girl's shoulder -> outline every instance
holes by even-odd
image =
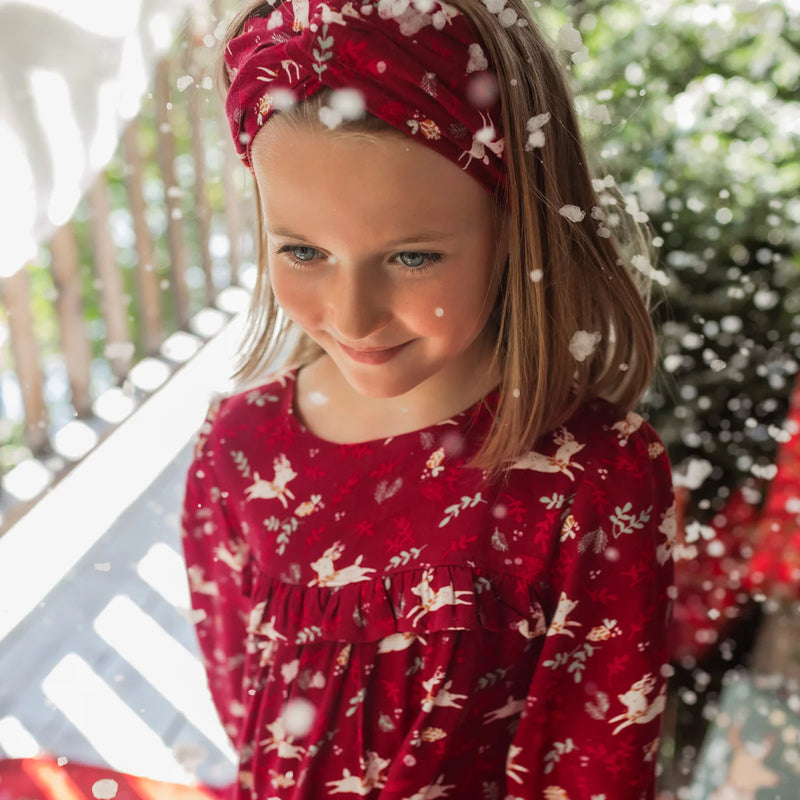
[[[212,431],[217,435],[223,430],[244,430],[256,419],[262,423],[269,417],[279,417],[291,411],[294,388],[298,366],[293,364],[268,373],[262,380],[244,386],[240,385],[227,392],[216,394],[211,398],[205,420],[201,429],[201,434],[209,435]]]
[[[541,472],[560,472],[572,482],[578,482],[599,472],[605,474],[621,470],[670,474],[670,466],[666,448],[657,431],[636,411],[621,412],[610,402],[602,398],[593,398],[583,403],[567,420],[539,439],[530,451],[521,455],[513,464],[512,470],[520,479],[526,471]]]

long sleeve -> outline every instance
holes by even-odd
[[[663,444],[646,422],[639,429],[613,442],[613,448],[593,459],[580,478],[569,511],[564,514],[551,589],[552,616],[529,689],[526,706],[508,753],[506,800],[645,800],[653,799],[661,720],[666,700],[667,626],[671,608],[675,514],[670,465]]]
[[[211,404],[196,441],[193,459],[187,474],[181,522],[182,543],[186,562],[194,619],[212,698],[227,734],[236,746],[243,718],[244,666],[248,620],[250,611],[251,560],[248,544],[227,505],[230,501],[229,492],[218,484],[215,469],[220,446],[219,400]]]

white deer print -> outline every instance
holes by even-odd
[[[217,545],[214,550],[214,554],[217,559],[227,565],[234,573],[241,573],[249,553],[249,549],[246,543],[231,543],[233,550],[231,551],[222,544]]]
[[[415,640],[419,640],[424,646],[426,643],[426,639],[412,632],[397,632],[381,639],[378,644],[377,652],[382,653],[402,651],[407,649],[413,644]]]
[[[264,754],[276,749],[278,757],[283,758],[295,758],[299,759],[303,757],[306,751],[304,747],[292,744],[289,740],[294,737],[287,736],[281,716],[272,723],[265,726],[272,736],[261,741],[260,744],[264,749]]]
[[[469,695],[456,694],[449,691],[452,685],[452,680],[448,681],[439,691],[434,694],[437,687],[444,679],[445,673],[441,668],[438,668],[431,678],[422,682],[422,686],[426,691],[426,695],[423,699],[421,706],[423,711],[427,713],[431,711],[435,706],[458,708],[464,708],[456,701],[466,699]]]
[[[441,785],[444,779],[444,775],[440,775],[435,783],[421,788],[412,795],[402,800],[435,800],[438,798],[443,798],[448,796],[449,790],[457,787],[454,785]]]
[[[586,445],[576,441],[573,436],[563,425],[553,436],[553,442],[559,446],[554,456],[549,456],[533,451],[525,454],[512,464],[512,469],[528,469],[548,473],[562,472],[571,480],[576,480],[571,469],[585,470],[582,465],[572,460],[573,456],[585,447]]]
[[[603,426],[608,430],[612,430],[616,431],[621,446],[626,446],[629,438],[633,433],[639,429],[644,421],[642,417],[634,412],[629,412],[623,420],[619,420],[609,427]]]
[[[309,0],[292,0],[292,4],[294,16],[293,27],[293,31],[298,32],[303,30],[309,27]]]
[[[212,596],[218,596],[219,590],[216,581],[205,581],[203,568],[197,565],[193,565],[187,569],[189,581],[192,591],[198,594],[202,594]]]
[[[471,148],[469,151],[464,150],[458,160],[460,162],[462,158],[467,157],[466,163],[463,165],[463,169],[467,169],[473,159],[477,159],[488,165],[489,163],[489,157],[486,151],[488,149],[499,157],[502,155],[504,147],[504,140],[502,139],[485,142],[478,138],[477,132],[473,137]],[[491,117],[480,112],[484,125],[484,130],[490,128],[494,129]]]
[[[527,619],[522,619],[511,626],[518,631],[523,636],[528,639],[533,639],[546,634],[547,629],[544,623],[544,616],[537,616],[533,630],[531,630],[530,621]]]
[[[670,507],[665,513],[659,526],[658,530],[665,535],[667,541],[658,546],[656,552],[658,562],[662,565],[666,563],[672,555],[677,539],[676,503],[673,501]]]
[[[613,731],[611,735],[615,735],[620,731],[632,724],[643,724],[653,719],[664,711],[666,698],[666,687],[664,686],[658,696],[650,703],[646,697],[655,686],[655,679],[652,674],[648,673],[643,678],[632,685],[630,690],[618,697],[626,707],[626,711],[609,720],[609,724],[623,720]]]
[[[391,759],[382,759],[376,752],[367,751],[367,764],[360,758],[362,769],[366,770],[363,778],[352,774],[347,768],[343,769],[343,778],[325,782],[331,789],[328,794],[347,793],[352,793],[362,796],[369,794],[373,788],[384,788],[386,778],[381,774],[391,764]]]
[[[266,601],[261,601],[250,611],[248,630],[254,634],[263,636],[274,642],[279,641],[288,641],[285,636],[276,631],[275,626],[276,616],[274,615],[267,623],[263,619],[263,613],[266,605]]]
[[[568,598],[565,592],[561,592],[558,606],[553,619],[547,631],[547,636],[553,636],[561,634],[574,638],[574,633],[568,627],[580,627],[581,623],[568,619],[569,614],[577,607],[579,601],[573,601]]]
[[[515,700],[509,696],[507,703],[503,706],[492,711],[484,714],[485,721],[484,724],[488,724],[499,719],[504,719],[515,715],[522,712],[525,708],[526,704],[526,698]]]
[[[516,773],[523,772],[529,772],[529,769],[523,766],[514,763],[514,759],[521,753],[522,749],[520,746],[510,745],[508,753],[505,772],[507,776],[518,783],[523,784],[523,778]]]
[[[286,496],[293,500],[295,496],[287,486],[290,481],[297,477],[297,473],[293,470],[287,457],[283,454],[274,459],[274,468],[275,474],[272,482],[261,479],[258,472],[254,473],[255,482],[245,489],[246,500],[261,499],[278,499],[286,510],[288,506]]]
[[[411,588],[411,592],[420,598],[419,603],[409,610],[405,617],[412,617],[412,623],[416,626],[421,618],[426,614],[442,608],[447,605],[472,605],[471,601],[459,599],[465,595],[472,595],[473,591],[465,590],[455,591],[452,585],[445,586],[436,591],[431,590],[431,581],[433,577],[433,570],[425,570],[419,584]]]
[[[326,587],[335,586],[341,586],[351,583],[369,580],[368,573],[377,571],[373,568],[365,568],[360,566],[364,554],[359,555],[354,564],[338,570],[334,568],[333,562],[339,559],[345,548],[343,544],[337,541],[325,551],[323,555],[315,561],[311,562],[311,566],[317,574],[317,578],[311,580],[307,586],[313,586],[317,585]]]

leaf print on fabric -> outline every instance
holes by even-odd
[[[418,559],[421,552],[428,545],[424,545],[419,548],[411,548],[407,551],[403,551],[390,559],[390,565],[394,568],[401,566],[406,566],[413,559]]]
[[[491,538],[491,543],[494,548],[495,549],[501,552],[507,552],[509,548],[507,539],[506,539],[505,535],[496,528]]]
[[[546,764],[544,771],[547,775],[552,771],[556,763],[560,760],[562,755],[571,753],[577,749],[572,739],[568,738],[563,742],[554,742],[554,746],[544,757]],[[566,793],[563,793],[564,800],[568,800]],[[552,796],[552,800],[555,800],[555,796]],[[550,800],[551,798],[545,795]]]
[[[316,63],[311,66],[316,73],[321,80],[322,73],[327,70],[327,66],[324,62],[328,61],[333,56],[332,49],[334,40],[332,35],[328,36],[328,24],[323,24],[321,34],[317,36],[316,40],[317,46],[312,51]]]
[[[483,499],[481,492],[477,492],[473,497],[465,496],[461,497],[460,503],[452,505],[445,509],[445,517],[439,523],[438,527],[443,527],[448,524],[451,520],[459,516],[462,510],[475,507],[480,503],[486,503],[487,501]]]
[[[375,501],[380,504],[392,497],[402,488],[403,483],[403,479],[398,477],[390,484],[385,480],[380,482],[376,487],[374,494]]]
[[[505,668],[498,668],[498,669],[485,674],[478,679],[476,684],[479,689],[483,689],[491,686],[495,686],[498,682],[503,680],[511,668],[507,667]]]
[[[633,507],[630,502],[626,502],[623,507],[616,506],[614,513],[610,518],[612,525],[612,534],[615,539],[624,534],[628,534],[632,533],[636,530],[642,530],[647,522],[649,522],[652,509],[652,505],[640,512],[638,516],[630,513]]]
[[[596,530],[586,533],[580,540],[578,544],[578,552],[583,553],[591,549],[595,553],[600,553],[604,551],[608,542],[608,538],[602,528],[597,528]]]
[[[238,451],[231,451],[231,455],[238,471],[244,478],[250,478],[250,466],[247,458],[244,452],[236,450]]]

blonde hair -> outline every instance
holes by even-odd
[[[583,403],[597,396],[608,400],[621,417],[633,409],[649,386],[656,363],[656,339],[649,311],[650,281],[628,267],[622,251],[648,249],[644,231],[622,215],[612,237],[602,221],[601,204],[592,182],[567,79],[552,48],[532,20],[523,0],[508,0],[506,6],[528,23],[504,28],[480,0],[446,0],[469,19],[498,77],[507,178],[502,210],[507,220],[509,252],[493,317],[498,331],[492,366],[500,368],[499,403],[491,429],[470,466],[486,469],[493,478],[500,477],[513,461],[533,447],[537,439],[565,422]],[[245,383],[263,374],[284,346],[293,324],[281,315],[268,282],[260,206],[258,210],[258,274],[235,378]],[[254,2],[233,20],[221,47],[241,33],[248,18],[268,15],[278,3]],[[313,124],[325,97],[319,94],[282,113]],[[364,119],[343,123],[342,133],[397,131],[386,123],[368,114]],[[529,119],[549,111],[544,146],[527,149]],[[302,334],[288,361],[306,363],[323,352],[306,334]],[[600,334],[593,351],[580,361],[570,351],[575,333]],[[587,215],[577,223],[560,212],[566,206],[575,206]],[[226,72],[219,68],[225,91],[229,85]]]

